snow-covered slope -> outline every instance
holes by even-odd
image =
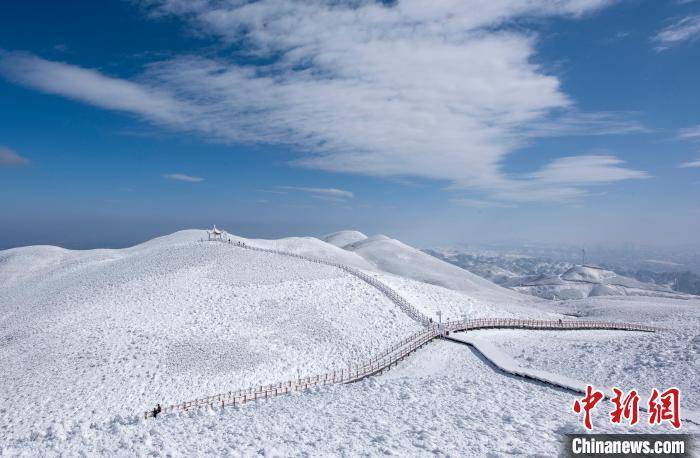
[[[201,410],[143,420],[134,415],[158,402],[176,402],[261,383],[274,382],[319,372],[366,357],[414,332],[419,326],[377,290],[340,269],[277,254],[242,249],[233,244],[199,242],[204,231],[181,231],[128,249],[73,251],[52,247],[26,247],[0,252],[0,449],[0,455],[254,455],[375,455],[393,453],[405,456],[512,454],[555,455],[560,434],[582,430],[570,407],[574,395],[496,373],[467,349],[439,341],[420,350],[387,374],[355,384],[331,387],[215,412]],[[564,303],[547,301],[509,291],[384,236],[358,239],[342,248],[318,239],[247,240],[226,234],[234,242],[297,253],[355,266],[384,282],[426,314],[486,316],[571,314],[681,328],[669,334],[642,335],[589,331],[571,333],[514,333],[492,340],[523,365],[564,374],[571,370],[582,380],[631,388],[644,377],[644,388],[678,385],[694,407],[698,407],[698,301],[632,297],[592,298]],[[594,420],[595,432],[630,432],[611,425],[603,406]],[[641,422],[634,432],[649,432],[651,428]],[[699,432],[698,427],[684,425],[682,432]]]
[[[51,247],[27,247],[0,252],[0,367],[13,369],[0,371],[0,421],[6,433],[27,430],[67,418],[92,420],[137,412],[158,402],[175,402],[262,383],[270,383],[321,372],[370,356],[419,327],[373,287],[339,269],[289,257],[252,251],[216,242],[198,242],[204,231],[183,231],[123,250],[70,251]],[[266,242],[270,246],[318,255],[366,266],[362,258],[315,239],[288,239]]]
[[[593,266],[584,266],[578,265],[572,267],[562,274],[549,276],[545,275],[533,278],[515,280],[509,283],[514,290],[544,298],[557,299],[579,299],[594,296],[645,296],[683,298],[690,296],[673,291],[669,288],[649,283],[644,283],[631,278],[619,275],[612,271]]]
[[[0,373],[0,420],[9,432],[23,431],[64,418],[92,419],[129,414],[158,402],[170,403],[259,384],[281,381],[305,374],[314,374],[367,357],[416,330],[418,326],[375,288],[339,269],[282,255],[241,249],[236,243],[294,253],[361,268],[407,296],[411,304],[435,319],[438,309],[446,316],[506,316],[514,296],[527,299],[385,236],[365,237],[353,232],[337,233],[330,238],[338,243],[355,239],[345,249],[312,237],[296,237],[277,240],[253,240],[225,234],[226,243],[202,241],[205,231],[187,229],[127,249],[74,251],[50,246],[23,247],[0,252],[0,364],[14,369]],[[39,424],[31,413],[39,410],[43,413]]]
[[[322,240],[326,242],[341,248],[354,243],[367,239],[367,236],[361,232],[352,230],[345,230],[332,233],[322,237]]]
[[[42,456],[46,455],[173,456],[231,455],[236,456],[369,456],[392,455],[417,457],[448,456],[559,456],[563,433],[586,433],[579,416],[572,412],[572,402],[582,396],[497,372],[466,347],[439,339],[418,351],[385,374],[350,385],[330,386],[308,393],[214,411],[199,410],[168,415],[149,421],[116,416],[105,423],[81,422],[68,419],[43,430],[37,428],[31,435],[0,437],[0,451],[9,455]],[[650,298],[616,297],[574,301],[566,307],[590,311],[596,318],[628,320],[636,315],[641,300],[644,318],[652,318],[652,322],[673,324],[673,317],[681,318],[681,334],[644,334],[607,331],[477,331],[479,336],[492,342],[524,366],[573,376],[602,387],[618,386],[625,391],[636,387],[645,400],[651,388],[681,387],[683,407],[698,406],[698,316],[695,311],[700,302],[663,299],[660,305]],[[643,411],[636,426],[614,425],[609,420],[613,403],[600,401],[592,413],[593,433],[699,434],[700,426],[685,421],[679,431],[666,424],[650,426]]]
[[[400,277],[407,278],[461,292],[471,298],[490,304],[498,305],[505,308],[510,304],[521,304],[534,301],[530,299],[524,300],[522,296],[467,271],[436,258],[401,242],[383,235],[376,235],[345,246],[345,249],[360,256],[380,270]]]

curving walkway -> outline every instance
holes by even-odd
[[[593,321],[574,321],[486,318],[482,319],[449,322],[442,325],[432,324],[386,349],[374,357],[359,363],[350,363],[346,366],[322,374],[266,385],[231,391],[163,407],[163,413],[203,408],[234,406],[294,393],[326,385],[341,384],[355,382],[387,370],[424,345],[437,338],[448,338],[449,332],[479,329],[526,329],[549,330],[581,330],[600,329],[655,332],[656,328],[636,324]],[[152,417],[152,411],[145,411],[144,418]]]
[[[221,242],[236,247],[298,258],[312,262],[336,267],[355,276],[379,290],[411,318],[424,325],[423,329],[405,338],[366,361],[352,362],[345,366],[325,373],[272,384],[231,391],[163,407],[162,412],[186,411],[191,409],[235,406],[310,389],[320,386],[355,382],[387,370],[412,353],[434,339],[448,336],[452,332],[466,331],[480,329],[522,329],[545,330],[584,330],[597,329],[654,332],[660,329],[640,324],[577,320],[540,320],[509,318],[489,318],[465,320],[457,320],[436,324],[410,304],[395,291],[375,278],[357,269],[341,264],[278,250],[266,249],[235,243]],[[145,411],[144,418],[154,415],[151,411]]]

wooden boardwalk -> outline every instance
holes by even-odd
[[[486,329],[570,330],[613,330],[654,332],[660,329],[640,324],[599,321],[573,320],[540,320],[509,318],[484,318],[480,319],[451,321],[441,325],[432,324],[400,341],[371,358],[362,362],[350,364],[321,374],[265,385],[221,393],[163,407],[162,413],[190,410],[200,408],[222,408],[238,406],[251,402],[259,401],[303,391],[322,386],[355,382],[387,370],[415,351],[434,339],[442,337],[452,332]],[[152,415],[152,410],[144,413],[145,419]]]
[[[355,382],[387,370],[412,353],[434,339],[448,335],[449,333],[482,329],[576,330],[617,330],[653,332],[660,329],[640,324],[581,320],[542,320],[511,318],[487,318],[449,321],[438,325],[409,303],[395,291],[374,277],[350,266],[278,250],[260,248],[242,244],[220,241],[230,246],[297,258],[312,262],[336,267],[358,278],[376,288],[410,317],[424,326],[421,330],[405,338],[365,361],[351,362],[344,366],[319,374],[276,383],[234,390],[162,407],[161,413],[184,411],[201,408],[225,408],[229,406],[237,406],[303,391],[322,386]],[[153,411],[145,411],[144,418],[153,417]]]

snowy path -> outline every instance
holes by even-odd
[[[580,393],[585,393],[588,383],[550,372],[536,369],[522,367],[510,356],[498,348],[492,343],[480,338],[471,337],[465,334],[455,334],[445,337],[446,340],[459,343],[464,344],[473,348],[497,368],[504,372],[517,376],[545,383],[549,385]],[[681,419],[700,425],[700,412],[683,409],[681,412]],[[605,388],[599,388],[608,400],[614,397],[612,390]],[[640,410],[647,410],[640,406]]]

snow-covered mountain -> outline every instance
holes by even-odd
[[[0,455],[193,455],[216,454],[251,455],[349,455],[391,453],[407,456],[442,454],[480,455],[518,450],[551,456],[563,425],[576,426],[568,407],[574,395],[499,374],[465,348],[442,341],[432,343],[387,373],[355,384],[338,386],[225,410],[186,412],[146,421],[138,415],[158,402],[172,403],[255,385],[272,383],[343,367],[373,355],[422,328],[378,289],[341,268],[283,255],[240,248],[236,243],[293,253],[350,266],[387,285],[422,313],[432,317],[510,317],[565,318],[564,314],[680,327],[665,336],[600,331],[550,332],[492,331],[489,336],[522,363],[565,373],[608,386],[679,386],[688,396],[683,405],[699,409],[697,358],[700,323],[696,312],[699,301],[632,297],[599,297],[555,303],[507,289],[391,238],[344,231],[319,239],[310,236],[258,241],[225,234],[226,243],[201,241],[205,231],[188,229],[126,249],[75,251],[46,246],[21,247],[0,252]],[[567,274],[566,282],[615,282],[605,273],[583,271]],[[581,347],[597,358],[597,364],[566,365],[581,358]],[[532,343],[543,339],[558,350],[551,353]],[[602,432],[612,429],[603,412],[597,425]],[[522,431],[539,430],[536,439]],[[499,448],[506,431],[508,445]],[[639,362],[654,359],[651,368]]]
[[[533,278],[513,278],[503,284],[517,291],[541,297],[560,300],[565,299],[579,299],[594,296],[646,296],[680,298],[688,296],[674,291],[669,288],[650,283],[644,283],[634,279],[616,274],[615,272],[598,267],[585,265],[587,266],[573,266],[562,274],[548,276],[544,275]]]
[[[345,231],[327,236],[323,239],[330,242],[338,240],[345,241],[354,239],[356,241],[343,245],[343,249],[359,256],[378,270],[398,276],[468,294],[470,297],[490,302],[495,302],[504,304],[523,303],[522,298],[508,290],[465,270],[438,259],[388,236],[380,234],[368,237],[358,231]]]
[[[675,291],[668,286],[639,280],[619,274],[611,270],[596,266],[583,266],[564,261],[515,255],[485,255],[446,250],[425,250],[426,253],[467,270],[502,286],[523,293],[547,299],[579,299],[591,296],[647,296],[681,298],[688,298],[687,294]]]
[[[367,357],[420,327],[374,288],[339,269],[289,257],[236,248],[236,243],[294,253],[355,267],[395,282],[400,290],[423,291],[422,280],[457,290],[433,287],[430,292],[444,297],[442,311],[454,317],[464,314],[475,316],[504,314],[493,307],[501,299],[518,295],[387,237],[334,236],[330,238],[339,243],[355,241],[344,249],[314,237],[297,237],[274,240],[252,240],[226,235],[233,243],[201,242],[206,232],[188,229],[126,249],[75,251],[49,246],[26,247],[0,251],[0,365],[14,369],[0,374],[0,421],[12,430],[28,431],[23,412],[43,412],[39,423],[47,425],[61,418],[89,419],[131,412],[159,401],[175,402],[211,393],[293,378],[299,374],[314,374]],[[414,294],[415,306],[432,316],[435,309]]]
[[[330,244],[334,245],[338,247],[343,248],[348,245],[364,240],[368,238],[366,235],[361,232],[353,230],[345,230],[329,234],[323,237],[321,239]]]

